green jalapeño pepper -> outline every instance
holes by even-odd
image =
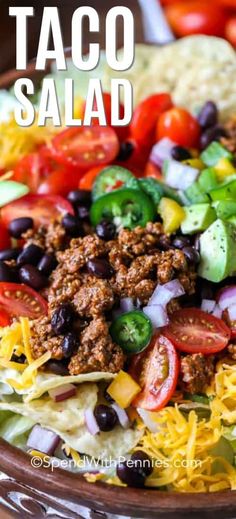
[[[125,186],[128,184],[129,187],[134,188],[138,187],[138,181],[130,171],[124,168],[117,166],[109,166],[101,171],[101,172],[97,177],[94,183],[92,191],[92,196],[93,200],[95,200],[107,193]]]
[[[90,216],[91,222],[94,227],[103,220],[111,221],[116,225],[117,229],[125,228],[132,229],[138,226],[144,227],[149,221],[153,221],[155,219],[156,213],[155,207],[151,199],[144,193],[135,189],[123,188],[102,196],[93,203],[90,210]]]
[[[124,352],[128,354],[136,354],[142,351],[149,343],[151,339],[152,333],[152,324],[150,320],[143,312],[139,311],[132,311],[122,315],[115,320],[112,324],[110,328],[110,333],[113,341],[120,345]]]

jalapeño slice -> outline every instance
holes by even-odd
[[[122,315],[115,320],[112,324],[110,328],[110,333],[113,341],[120,345],[124,352],[128,354],[136,354],[142,351],[149,343],[151,339],[152,333],[152,324],[150,320],[143,312],[139,311],[132,311]]]
[[[96,179],[93,186],[92,193],[93,200],[95,200],[107,193],[111,192],[114,190],[124,187],[128,182],[137,181],[132,173],[128,170],[124,168],[113,165],[115,166],[110,166],[103,169]]]

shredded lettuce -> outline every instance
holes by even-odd
[[[28,433],[35,423],[31,418],[23,416],[7,411],[0,411],[0,436],[5,440],[13,445],[21,448],[25,448],[27,440]]]

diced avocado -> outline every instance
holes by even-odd
[[[233,224],[236,225],[236,215],[234,216],[232,216],[226,220]]]
[[[227,277],[235,274],[236,270],[236,228],[232,223],[218,219],[200,236],[200,256],[201,258],[198,271],[199,276],[213,282],[219,282]]]
[[[213,168],[207,168],[202,171],[199,176],[198,181],[200,187],[203,191],[207,193],[211,190],[217,187],[218,185],[216,174],[216,173]]]
[[[174,200],[181,205],[183,205],[182,201],[177,192],[173,189],[162,182],[156,179],[149,177],[145,178],[142,178],[138,181],[141,188],[148,195],[152,198],[155,204],[158,205],[160,201],[160,200],[163,196]]]
[[[216,213],[214,209],[207,202],[202,204],[194,204],[188,207],[185,207],[185,218],[181,225],[181,230],[183,234],[192,234],[200,231],[204,231],[206,229],[215,221],[216,217]]]
[[[214,203],[212,204],[216,211],[217,217],[223,219],[227,220],[232,216],[236,216],[236,201],[224,200],[226,201],[221,200],[223,201],[212,202]]]
[[[14,181],[1,181],[0,186],[0,207],[2,207],[7,204],[19,198],[20,198],[29,193],[29,188],[25,184],[16,182]]]
[[[212,201],[225,200],[236,200],[236,180],[232,180],[231,182],[228,182],[210,191],[209,194],[212,200]]]
[[[229,440],[222,436],[218,441],[216,445],[209,451],[209,454],[217,458],[222,458],[226,460],[230,465],[234,465],[234,450]],[[212,474],[215,474],[221,472],[225,472],[225,468],[223,463],[218,459],[213,462],[212,467]]]
[[[193,204],[209,202],[209,198],[206,193],[205,194],[199,185],[198,182],[194,182],[191,186],[184,191],[184,193],[188,200]]]
[[[219,142],[214,141],[201,153],[200,157],[203,162],[208,166],[213,166],[217,164],[219,160],[223,157],[228,159],[232,161],[233,157],[232,153],[222,146]]]

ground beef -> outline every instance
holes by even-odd
[[[52,354],[52,358],[59,360],[63,358],[63,355],[61,347],[63,336],[56,336],[53,332],[51,326],[51,320],[49,316],[45,316],[34,321],[32,329],[31,340],[31,348],[34,358],[37,358],[43,355],[46,351],[50,351]]]
[[[77,238],[70,241],[70,247],[63,252],[57,254],[57,258],[60,263],[65,265],[68,272],[72,274],[77,272],[83,267],[84,267],[87,261],[105,255],[107,251],[105,242],[98,238],[98,236],[94,234],[88,235],[83,238]]]
[[[200,353],[195,353],[197,354],[187,355],[181,358],[180,375],[180,379],[182,383],[184,390],[192,394],[197,393],[203,393],[207,385],[209,385],[214,374],[214,356],[205,356]]]
[[[114,303],[114,296],[112,288],[107,280],[99,279],[94,276],[85,275],[83,280],[83,284],[75,295],[72,302],[76,310],[80,316],[85,317],[89,317],[98,316],[111,309]]]
[[[26,240],[25,247],[32,243],[39,246],[44,249],[48,253],[53,253],[64,249],[69,244],[69,240],[64,229],[59,222],[51,222],[47,227],[43,226],[40,226],[37,231],[33,229],[29,229],[22,237]]]
[[[229,354],[229,356],[231,359],[236,361],[236,344],[234,344],[232,343],[228,345],[227,350]]]

